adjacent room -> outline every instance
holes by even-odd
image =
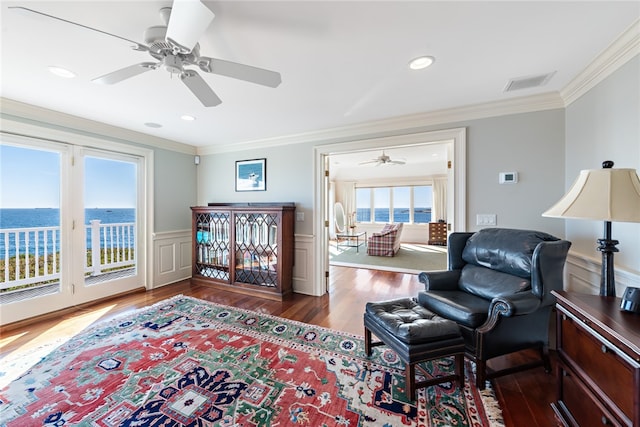
[[[640,81],[640,3],[636,1],[479,1],[149,0],[115,1],[2,0],[0,9],[0,425],[422,426],[640,426]]]

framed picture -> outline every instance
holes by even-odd
[[[236,191],[266,191],[266,158],[258,159],[236,161],[236,177],[235,181],[236,185]]]

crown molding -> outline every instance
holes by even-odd
[[[248,150],[285,145],[323,141],[327,143],[353,138],[360,139],[364,136],[409,129],[423,128],[429,126],[453,123],[463,121],[553,109],[564,108],[564,103],[558,92],[550,92],[544,94],[515,98],[436,111],[396,117],[352,125],[302,133],[230,144],[216,145],[197,148],[198,154],[204,155]]]
[[[634,57],[640,54],[640,19],[638,19],[601,53],[578,75],[560,92],[565,102],[565,106],[568,106],[590,90]]]
[[[23,121],[27,120],[41,123],[48,127],[60,129],[70,132],[78,133],[78,131],[108,139],[125,141],[187,154],[196,154],[196,148],[190,145],[133,131],[103,123],[40,107],[5,98],[0,98],[0,111],[5,118],[16,121]]]
[[[560,91],[531,96],[515,98],[430,112],[385,119],[353,125],[303,133],[236,143],[198,147],[198,153],[203,155],[247,150],[291,144],[324,141],[331,142],[378,133],[445,124],[463,121],[553,109],[565,108],[640,53],[640,19],[638,19],[601,53],[585,69]]]

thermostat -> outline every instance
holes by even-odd
[[[499,183],[503,184],[506,183],[517,183],[518,181],[518,173],[516,172],[500,172],[499,175]]]

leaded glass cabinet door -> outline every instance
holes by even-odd
[[[195,213],[194,221],[196,225],[194,255],[195,253],[194,273],[198,275],[229,282],[230,278],[230,212],[224,212],[214,211],[212,212],[199,212]]]
[[[266,288],[277,288],[279,283],[278,266],[278,229],[280,222],[280,216],[278,212],[238,212],[235,216],[235,226],[236,230],[235,243],[235,281],[254,285]]]

